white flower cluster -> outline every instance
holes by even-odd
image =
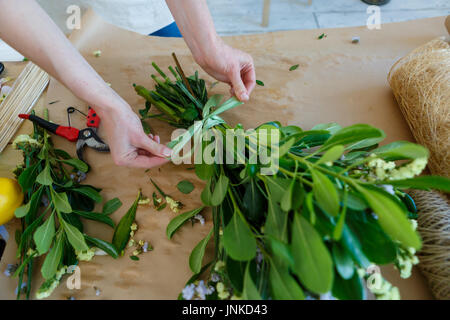
[[[384,279],[380,273],[377,273],[372,276],[377,277],[381,278],[378,281],[382,284],[379,286],[371,287],[369,290],[374,294],[377,300],[400,300],[400,293],[398,288],[394,286],[386,280]]]
[[[30,137],[29,135],[24,134],[22,135],[18,135],[14,141],[13,140],[12,146],[14,149],[25,148],[29,146],[32,147],[41,147],[41,144],[36,140]]]
[[[45,281],[38,290],[36,294],[36,298],[39,299],[43,299],[49,297],[55,289],[58,286],[63,275],[67,273],[67,268],[68,267],[64,266],[56,272],[56,274],[50,279]]]
[[[413,266],[418,264],[419,260],[416,255],[416,251],[413,247],[405,248],[399,247],[397,254],[397,260],[395,266],[400,272],[400,276],[405,279],[410,277]],[[412,225],[415,231],[417,227],[417,221],[412,219],[410,221]]]
[[[370,180],[396,180],[407,179],[412,178],[421,173],[426,166],[427,162],[427,158],[418,158],[400,167],[396,167],[395,162],[391,161],[386,161],[379,158],[375,158],[370,160],[367,165],[371,169],[371,174],[369,177]]]
[[[165,199],[168,204],[169,204],[170,208],[174,213],[178,213],[182,206],[181,202],[175,200],[169,196],[166,196]]]
[[[86,251],[76,251],[77,259],[80,261],[91,261],[94,256],[97,249],[98,248],[93,247]]]
[[[203,216],[200,214],[196,214],[193,218],[193,219],[198,220],[201,224],[202,225],[206,224],[205,223],[205,220]]]
[[[182,291],[182,295],[185,300],[204,300],[206,299],[206,295],[211,295],[214,291],[214,287],[210,286],[207,286],[203,280],[201,280],[187,285]]]

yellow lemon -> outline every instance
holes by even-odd
[[[13,179],[5,178],[0,177],[0,225],[4,224],[13,218],[15,209],[21,206],[24,197],[20,186],[17,181]]]

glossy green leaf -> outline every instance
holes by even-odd
[[[339,274],[335,274],[334,285],[333,283],[332,294],[335,298],[342,300],[365,300],[365,289],[361,278],[359,278],[358,273],[354,272],[353,276],[347,280],[342,278]]]
[[[86,241],[99,249],[103,250],[105,252],[115,259],[119,257],[119,253],[116,248],[113,244],[103,240],[88,236],[89,235],[84,234],[85,239]]]
[[[406,189],[410,188],[414,189],[429,190],[433,189],[442,191],[446,192],[450,192],[450,179],[445,177],[437,176],[419,176],[414,178],[401,180],[393,180],[387,181],[384,183],[392,185],[399,188]]]
[[[259,189],[257,185],[258,182],[252,179],[247,185],[244,194],[242,201],[244,210],[247,214],[248,219],[253,222],[259,222],[264,216],[264,206],[265,200],[264,196]]]
[[[338,132],[338,131],[342,129],[342,126],[336,123],[326,123],[322,124],[318,124],[314,126],[311,130],[314,131],[320,131],[325,130],[332,134],[334,134]]]
[[[280,205],[277,204],[273,199],[269,199],[268,204],[268,213],[264,229],[265,229],[265,234],[283,242],[287,241],[287,234],[288,214],[280,209]]]
[[[333,263],[329,252],[316,230],[311,226],[307,220],[298,214],[295,214],[292,228],[292,253],[294,261],[293,271],[300,279],[303,285],[311,291],[315,293],[325,293],[331,290],[333,279]]]
[[[250,261],[247,265],[244,277],[243,291],[242,295],[243,299],[248,300],[261,300],[261,296],[252,278],[250,270],[250,263],[251,265]]]
[[[91,199],[97,203],[103,202],[102,201],[103,199],[99,192],[93,188],[88,186],[81,186],[83,187],[79,187],[71,189],[73,191],[84,195]]]
[[[114,198],[112,199],[107,201],[104,205],[102,211],[102,213],[106,215],[110,215],[119,209],[122,205],[122,203],[119,198]]]
[[[14,213],[16,218],[22,218],[26,216],[30,210],[30,208],[31,202],[29,202],[25,204],[17,208],[16,208]]]
[[[353,144],[365,139],[380,138],[386,137],[383,131],[369,125],[363,124],[356,124],[351,126],[343,128],[338,131],[330,137],[320,149],[321,151],[326,150],[336,145],[348,145]]]
[[[340,276],[344,279],[349,279],[353,276],[355,269],[355,267],[351,256],[342,246],[337,243],[334,243],[332,247],[332,252],[333,260],[336,266],[336,268]]]
[[[19,183],[23,191],[26,191],[32,187],[35,182],[39,172],[40,161],[34,165],[27,167],[20,175],[18,179],[18,183]]]
[[[53,240],[55,233],[55,222],[53,212],[48,218],[42,225],[37,228],[33,235],[34,243],[35,241],[37,252],[38,250],[39,255],[45,254],[49,249]]]
[[[72,209],[70,204],[68,200],[67,194],[65,192],[59,193],[52,191],[51,190],[53,201],[53,203],[56,209],[60,212],[67,213],[71,213]]]
[[[206,237],[199,242],[195,247],[191,253],[189,259],[189,264],[191,271],[195,274],[199,273],[201,271],[202,267],[202,263],[205,253],[206,247],[213,233],[213,229],[211,229],[211,230]]]
[[[204,209],[204,206],[203,206],[187,212],[185,212],[177,216],[171,220],[167,226],[166,230],[166,234],[169,240],[170,239],[171,239],[173,235],[184,223],[198,214]]]
[[[112,219],[107,215],[99,213],[93,212],[89,212],[83,211],[75,210],[74,209],[73,214],[76,214],[86,219],[92,220],[104,223],[108,225],[113,228],[115,228],[115,225]]]
[[[42,170],[36,178],[36,182],[40,183],[42,185],[46,185],[51,186],[53,182],[53,180],[51,176],[50,165],[51,164],[47,163],[43,170]]]
[[[246,261],[250,260],[254,258],[256,254],[256,240],[247,224],[243,221],[238,212],[235,212],[232,217],[230,221],[223,231],[223,244],[226,251],[228,255],[235,260],[240,261]]]
[[[87,251],[89,248],[86,243],[83,234],[74,226],[67,222],[63,220],[60,220],[60,223],[62,223],[64,230],[65,233],[69,242],[75,250],[80,252],[83,251]]]
[[[334,217],[338,215],[340,206],[339,203],[339,196],[337,191],[335,187],[328,177],[323,174],[317,170],[311,170],[311,173],[313,181],[313,190],[314,196],[319,206],[328,214]]]
[[[89,166],[86,163],[79,159],[71,158],[72,159],[60,160],[59,161],[69,165],[80,171],[85,173],[89,170]]]
[[[56,273],[62,257],[64,242],[62,235],[61,234],[56,237],[55,242],[49,253],[47,255],[41,268],[41,273],[43,277],[47,280],[53,277]]]
[[[189,194],[190,193],[194,190],[194,186],[190,181],[186,180],[181,180],[177,185],[177,189],[181,192],[185,194]]]
[[[224,175],[221,175],[218,180],[217,180],[212,193],[211,198],[211,203],[213,206],[217,206],[221,204],[225,197],[227,193],[229,181],[229,178]]]
[[[327,150],[322,156],[316,163],[317,164],[324,164],[330,162],[332,163],[333,162],[339,159],[342,155],[344,151],[344,146],[340,145],[336,145]]]
[[[271,292],[274,299],[279,300],[304,300],[305,296],[300,286],[294,278],[290,275],[289,270],[287,266],[273,260],[271,260],[270,266],[269,277]]]
[[[202,164],[195,164],[195,172],[198,177],[202,180],[209,180],[214,174],[214,165],[210,165],[205,163],[200,163]]]
[[[371,151],[379,157],[389,161],[408,159],[427,158],[429,154],[428,150],[424,147],[418,144],[413,143],[405,141],[397,141],[383,146]]]
[[[126,246],[130,237],[131,226],[135,220],[138,202],[142,194],[139,192],[138,196],[130,208],[117,225],[114,232],[112,243],[116,248],[118,252],[122,252]]]
[[[391,238],[400,242],[406,247],[412,247],[418,250],[421,246],[421,240],[417,233],[413,230],[411,225],[407,218],[406,212],[385,192],[374,188],[372,189],[365,187],[358,186],[357,190],[362,193],[365,198],[378,217],[378,221],[383,229]]]

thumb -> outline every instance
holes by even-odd
[[[247,90],[242,80],[241,76],[240,69],[235,69],[232,74],[231,76],[231,80],[232,88],[233,89],[235,93],[237,98],[241,101],[245,101],[249,100],[249,98]]]
[[[149,152],[154,155],[162,157],[170,157],[171,155],[172,150],[164,145],[157,143],[156,141],[145,135],[143,135],[143,136],[138,147],[139,147],[144,150]]]

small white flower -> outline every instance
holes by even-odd
[[[206,224],[205,223],[205,220],[203,216],[200,214],[196,214],[194,217],[194,219],[198,220],[201,224],[202,225]]]
[[[89,249],[90,250],[79,252],[80,251],[76,251],[77,259],[81,261],[90,261],[94,257],[96,249],[97,248],[93,247]]]
[[[214,282],[219,282],[221,280],[220,276],[216,273],[212,273],[211,276],[211,281]]]
[[[394,188],[392,185],[382,185],[381,187],[387,192],[392,195],[396,194],[395,193]]]
[[[190,300],[194,297],[195,293],[195,284],[191,283],[192,284],[188,284],[182,291],[182,295],[185,300]]]

